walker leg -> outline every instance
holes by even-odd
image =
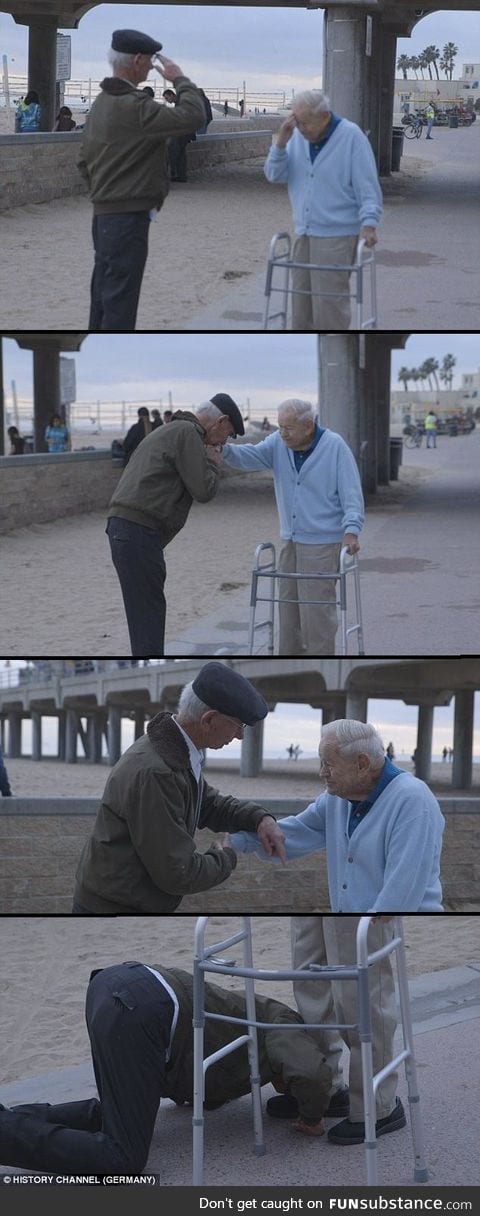
[[[359,1021],[359,1035],[361,1043],[362,1076],[364,1104],[365,1142],[367,1185],[376,1186],[378,1181],[378,1170],[376,1124],[376,1104],[374,1083],[372,1043],[372,1032],[368,965],[359,968],[358,991]]]
[[[404,941],[401,921],[398,936],[402,938],[401,943],[397,948],[397,969],[400,1004],[404,1045],[409,1054],[405,1062],[405,1068],[408,1091],[408,1099],[410,1107],[411,1127],[414,1152],[414,1182],[424,1182],[428,1181],[429,1176],[426,1164],[423,1129],[414,1046]]]
[[[358,624],[357,636],[358,638],[358,655],[365,655],[364,644],[362,610],[361,600],[360,579],[359,571],[357,566],[354,572],[355,602],[356,619]]]
[[[254,1150],[257,1156],[266,1154],[263,1132],[261,1097],[261,1083],[259,1063],[257,1027],[253,1023],[256,1019],[255,992],[253,977],[245,977],[245,992],[247,1017],[249,1021],[248,1029],[249,1033],[248,1054],[249,1058],[254,1132]],[[245,941],[244,954],[246,967],[253,968],[253,964],[250,917],[243,917],[247,935]]]
[[[204,992],[205,982],[203,969],[194,963],[194,1027],[193,1031],[194,1047],[194,1084],[193,1107],[193,1185],[201,1185],[203,1181],[204,1147],[204,1071],[203,1067],[204,1053]]]

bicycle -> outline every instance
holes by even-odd
[[[417,138],[417,139],[421,137],[423,128],[423,123],[420,117],[411,116],[404,122],[404,133],[406,138],[410,139]]]
[[[424,429],[421,425],[417,425],[404,428],[404,443],[405,447],[410,449],[415,448],[421,448],[424,434]]]

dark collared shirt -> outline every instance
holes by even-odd
[[[367,797],[360,801],[351,801],[350,804],[351,809],[348,824],[348,835],[351,836],[356,828],[387,786],[389,785],[392,780],[404,771],[395,766],[387,757],[385,763],[379,778],[373,789]]]

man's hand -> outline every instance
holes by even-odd
[[[388,923],[395,918],[393,915],[377,915],[372,917],[372,922]]]
[[[282,864],[285,865],[287,860],[284,843],[284,835],[281,831],[275,819],[270,816],[265,816],[261,821],[257,830],[257,837],[268,855],[278,857]]]
[[[172,82],[178,77],[184,75],[183,70],[175,63],[169,59],[158,53],[155,58],[155,62],[152,63],[152,67],[156,69],[161,74],[165,80]],[[159,59],[161,62],[157,62]]]
[[[205,445],[207,457],[218,467],[222,467],[223,463],[222,448],[220,447],[209,445]]]
[[[364,239],[368,248],[372,248],[377,242],[378,244],[378,239],[375,227],[371,226],[364,226],[361,230],[359,236],[359,240]]]
[[[284,149],[291,137],[296,126],[296,119],[294,115],[292,115],[282,123],[276,136],[276,146],[281,149]]]
[[[349,554],[352,555],[358,552],[360,547],[359,543],[359,539],[356,534],[346,533],[343,539],[342,546],[347,548]]]

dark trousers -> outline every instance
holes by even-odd
[[[150,221],[148,212],[138,212],[98,215],[93,218],[93,240],[95,252],[95,261],[91,284],[91,305],[88,329],[98,331],[134,331],[143,275],[148,253],[148,241]]]
[[[138,963],[126,963],[93,973],[87,993],[86,1016],[99,1098],[57,1105],[39,1104],[17,1106],[10,1110],[0,1109],[0,1161],[4,1164],[43,1172],[100,1173],[141,1173],[147,1160],[162,1092],[165,1087],[165,1066],[174,1009],[173,1002],[159,981]]]
[[[0,752],[0,791],[3,796],[11,796],[12,792],[10,787],[9,780],[6,768],[4,764],[3,759]]]
[[[186,136],[176,136],[170,138],[168,142],[168,156],[171,176],[173,180],[187,181],[187,155],[186,151],[190,137]]]
[[[162,547],[157,531],[118,517],[112,517],[108,522],[107,529],[113,561],[121,586],[129,632],[132,653],[133,657],[161,657],[164,653],[164,644],[166,609],[164,590],[166,570]]]

